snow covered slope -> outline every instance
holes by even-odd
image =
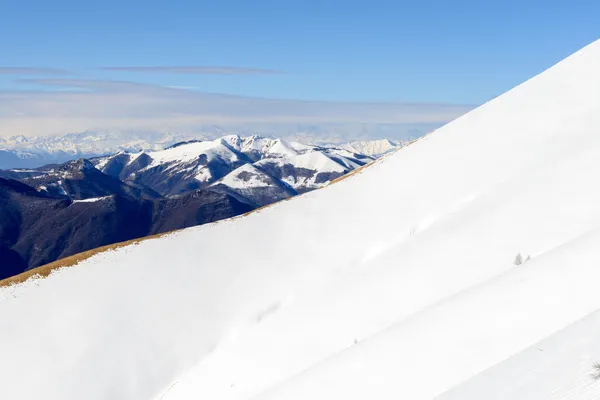
[[[587,400],[600,397],[600,383],[590,376],[593,362],[600,361],[597,314],[600,309],[600,189],[595,184],[600,166],[600,42],[596,42],[549,70],[431,134],[335,184],[239,218],[187,230],[98,255],[43,279],[0,290],[0,340],[6,344],[0,362],[3,395],[12,399],[253,399],[342,399],[479,400],[483,398]]]
[[[585,400],[594,400],[600,398],[600,391],[597,380],[600,378],[598,366],[594,366],[600,358],[600,312],[596,312],[570,325],[566,328],[531,346],[526,349],[439,396],[436,400],[454,400],[486,398],[489,393],[494,393],[496,399],[501,400],[516,399],[539,400],[572,399]]]
[[[303,154],[285,158],[265,158],[255,163],[255,166],[262,169],[291,187],[298,192],[302,192],[325,186],[333,180],[342,176],[354,169],[361,166],[341,156],[336,158],[345,161],[338,161],[326,154],[318,151]]]
[[[260,170],[252,164],[247,164],[238,168],[223,178],[211,185],[211,189],[231,195],[255,206],[260,206],[289,198],[297,194],[297,192],[276,179]],[[238,195],[242,197],[234,196]]]
[[[356,141],[350,142],[340,145],[341,148],[349,151],[375,157],[379,157],[396,149],[403,146],[403,143],[399,141],[392,141],[388,139],[379,139],[381,140],[376,140]]]

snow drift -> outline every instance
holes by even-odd
[[[600,397],[600,384],[591,375],[594,361],[600,361],[599,317],[600,303],[600,188],[595,184],[600,166],[600,40],[526,83],[345,180],[241,218],[195,228],[94,256],[75,267],[59,270],[47,278],[0,290],[0,339],[4,345],[0,365],[3,395],[12,399],[340,399],[480,400],[493,394],[502,399],[590,399]]]

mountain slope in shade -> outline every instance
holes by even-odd
[[[35,166],[39,166],[50,162],[54,162],[54,159],[50,160],[46,158],[37,156],[37,155],[25,152],[11,150],[5,149],[0,149],[0,168],[22,168]],[[62,161],[67,161],[65,160],[59,160]]]
[[[22,231],[31,228],[45,213],[64,207],[64,200],[50,198],[44,194],[39,193],[32,188],[17,181],[0,178],[0,222],[0,257],[2,264],[0,271],[0,280],[25,271],[29,264],[13,247],[18,241]],[[23,203],[27,203],[27,207],[22,207]]]
[[[125,183],[116,178],[103,173],[96,169],[92,163],[85,159],[74,160],[67,163],[44,170],[41,175],[37,175],[27,178],[21,178],[21,181],[36,188],[39,192],[45,192],[51,195],[60,197],[61,196],[73,199],[82,199],[105,196],[115,194],[123,196],[131,196],[143,198],[155,199],[161,196],[147,187],[133,183]]]
[[[166,199],[146,198],[125,193],[114,193],[101,197],[87,197],[83,200],[73,200],[67,197],[53,197],[45,191],[40,192],[20,182],[0,178],[0,278],[3,279],[50,262],[101,246],[215,221],[248,212],[255,207],[240,201],[229,195],[206,190],[192,192],[180,197]]]
[[[222,194],[212,190],[197,190],[181,196],[159,200],[155,202],[152,215],[151,224],[151,228],[147,234],[157,234],[195,226],[216,221],[246,213],[254,209],[255,207],[228,194]]]
[[[10,399],[254,399],[444,399],[479,400],[484,396],[563,400],[599,398],[600,386],[589,374],[594,360],[599,360],[598,339],[586,331],[595,328],[595,314],[600,308],[600,207],[600,191],[594,183],[600,164],[600,42],[596,42],[549,70],[444,127],[338,183],[239,218],[194,228],[99,255],[47,277],[0,290],[0,341],[8,343],[0,360],[3,393]],[[521,375],[533,381],[511,381],[509,364],[534,367]],[[570,141],[559,140],[568,131]]]

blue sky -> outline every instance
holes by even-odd
[[[489,100],[541,71],[599,37],[597,18],[600,13],[600,1],[494,1],[456,0],[452,1],[350,0],[280,0],[148,1],[0,0],[0,91],[69,91],[69,81],[122,81],[177,88],[186,91],[266,98],[342,102],[441,103],[455,105],[477,105]],[[172,67],[196,67],[190,74]],[[42,71],[49,68],[64,70],[60,71]]]

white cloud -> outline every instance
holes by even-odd
[[[172,88],[128,82],[69,79],[27,79],[19,82],[56,87],[62,90],[12,91],[0,91],[0,138],[23,134],[27,136],[42,136],[89,130],[146,130],[192,132],[198,131],[204,125],[237,126],[245,129],[284,130],[297,134],[299,125],[307,127],[306,131],[319,135],[322,130],[330,130],[338,136],[344,136],[343,126],[353,126],[351,138],[361,137],[359,126],[386,126],[393,132],[397,126],[399,136],[416,129],[420,131],[433,129],[459,116],[474,107],[457,105],[394,103],[349,103],[255,98],[196,92],[178,88]]]

